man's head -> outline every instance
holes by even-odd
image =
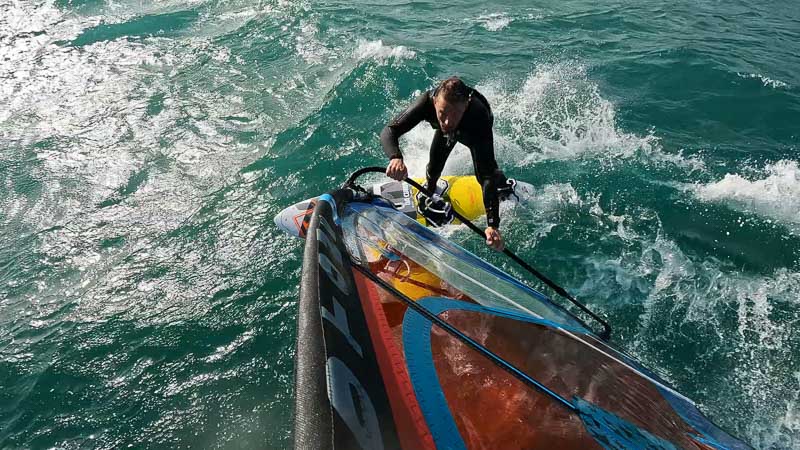
[[[458,126],[468,105],[470,90],[459,78],[454,76],[447,79],[441,82],[435,92],[433,102],[441,130],[445,133],[449,133],[455,130]]]

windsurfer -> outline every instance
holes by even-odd
[[[390,160],[386,172],[387,176],[397,180],[404,180],[408,175],[399,146],[399,137],[409,131],[422,121],[426,121],[436,130],[430,148],[429,161],[426,168],[426,188],[433,192],[449,155],[456,143],[460,142],[470,149],[476,176],[482,187],[484,204],[487,216],[486,243],[495,250],[503,251],[504,241],[499,229],[499,190],[509,190],[505,175],[498,167],[494,153],[493,130],[493,115],[488,100],[474,88],[468,87],[459,77],[451,77],[441,82],[435,89],[423,93],[404,111],[387,124],[380,135],[382,147]],[[420,204],[423,209],[431,204],[435,199],[423,198]]]

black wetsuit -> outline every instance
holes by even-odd
[[[456,130],[446,135],[441,131],[433,103],[435,91],[427,91],[421,95],[404,111],[392,120],[382,131],[380,137],[384,151],[389,158],[403,158],[399,146],[399,137],[409,131],[422,121],[426,121],[436,130],[430,148],[429,162],[426,169],[427,187],[433,191],[447,159],[456,142],[460,142],[470,149],[476,176],[482,187],[488,225],[497,228],[500,224],[497,188],[506,184],[506,178],[498,167],[494,154],[493,131],[493,115],[489,104],[485,97],[472,88],[468,106]]]

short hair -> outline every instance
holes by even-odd
[[[452,76],[442,81],[435,91],[436,95],[441,94],[446,101],[451,102],[464,102],[469,100],[471,91],[461,79],[456,76]]]

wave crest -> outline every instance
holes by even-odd
[[[622,131],[616,125],[616,112],[612,103],[601,96],[596,84],[587,79],[585,66],[569,63],[545,64],[528,76],[518,90],[506,89],[501,82],[489,82],[478,87],[490,99],[499,124],[511,132],[502,138],[514,153],[522,152],[521,158],[523,166],[543,160],[567,160],[601,155],[611,157],[631,157],[640,149],[651,154],[657,146],[657,138],[651,134],[642,137]]]
[[[721,180],[703,185],[696,185],[692,189],[697,197],[703,200],[715,202],[722,202],[740,210],[757,214],[779,222],[787,226],[795,232],[800,231],[800,168],[796,161],[782,160],[773,164],[767,165],[764,170],[765,177],[761,179],[750,180],[738,174],[728,174]]]
[[[764,87],[770,87],[774,89],[784,88],[788,88],[790,86],[788,84],[782,81],[771,78],[762,74],[750,73],[743,73],[737,72],[737,76],[746,79],[755,79],[759,80]]]
[[[493,13],[479,16],[476,20],[476,22],[482,24],[480,25],[488,31],[499,31],[507,27],[511,23],[513,19],[504,13]]]
[[[371,41],[360,40],[358,45],[354,53],[355,57],[359,60],[370,59],[380,62],[384,62],[390,59],[410,59],[416,57],[416,52],[404,46],[394,46],[384,45],[383,40]]]

